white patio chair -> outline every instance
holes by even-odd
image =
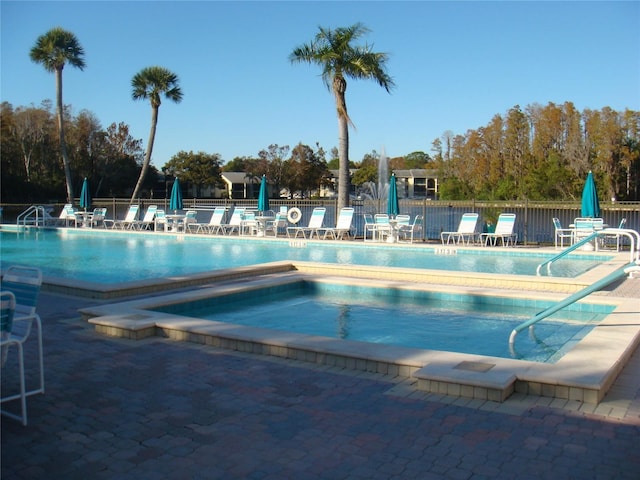
[[[423,215],[416,215],[413,222],[409,224],[399,224],[398,230],[399,240],[404,241],[408,241],[409,243],[413,243],[415,239],[419,239],[418,235],[422,235],[423,227]]]
[[[0,413],[5,416],[21,422],[23,426],[27,426],[27,417],[23,347],[22,342],[17,338],[12,335],[13,323],[16,302],[14,294],[8,291],[2,291],[0,294],[0,347],[2,359],[2,368],[4,368],[8,356],[9,348],[15,346],[18,352],[19,393],[6,395],[6,388],[2,388],[2,397],[0,397],[0,405],[13,400],[20,399],[20,414],[13,413],[5,408],[0,408]],[[3,372],[2,376],[4,379],[5,375]]]
[[[14,400],[21,397],[24,392],[24,397],[45,392],[43,351],[42,328],[41,320],[36,311],[37,304],[42,281],[42,272],[37,268],[22,266],[9,266],[2,278],[1,289],[13,293],[16,302],[13,317],[13,321],[10,338],[12,344],[19,345],[20,352],[22,352],[24,343],[29,339],[34,323],[37,329],[39,383],[37,387],[30,389],[25,385],[24,390],[21,394],[2,396],[2,402]],[[23,422],[26,426],[26,412]]]
[[[560,241],[560,248],[564,248],[564,240],[568,239],[569,244],[571,244],[573,237],[573,229],[569,228],[563,228],[559,219],[554,217],[553,222],[555,231],[554,234],[554,240],[555,248],[558,248],[558,241]]]

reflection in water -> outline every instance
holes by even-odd
[[[339,308],[339,313],[337,319],[337,336],[341,339],[345,339],[349,337],[349,323],[351,306],[347,305],[342,305],[337,308]]]

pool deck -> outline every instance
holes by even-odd
[[[238,352],[157,337],[134,341],[100,335],[87,323],[78,321],[78,310],[105,304],[98,301],[44,292],[39,307],[44,324],[46,394],[28,398],[29,426],[2,417],[1,478],[6,479],[256,479],[363,479],[600,478],[637,479],[640,475],[640,353],[637,349],[599,405],[516,393],[501,403],[423,392],[405,378]],[[637,298],[640,279],[629,279],[602,294]],[[3,370],[3,383],[15,369],[10,362]],[[26,346],[29,358],[33,345]]]

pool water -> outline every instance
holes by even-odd
[[[449,351],[549,363],[554,363],[565,354],[615,307],[605,305],[574,304],[536,325],[535,336],[521,335],[515,352],[509,349],[508,338],[512,329],[552,303],[533,300],[479,296],[423,291],[387,289],[309,282],[299,282],[294,284],[206,299],[195,302],[165,306],[154,310],[178,315],[282,331],[422,349]]]
[[[239,239],[226,237],[200,237],[179,235],[137,234],[74,230],[30,230],[25,233],[0,231],[0,250],[2,268],[15,263],[39,267],[45,275],[108,284],[196,273],[283,260],[385,266],[522,275],[535,275],[537,265],[549,258],[549,255],[490,249],[459,251],[456,255],[440,255],[436,246],[417,247],[388,246],[383,244],[365,245],[361,242],[329,242],[317,241],[295,242]],[[610,255],[571,256],[554,266],[553,275],[561,277],[575,277],[596,266]]]

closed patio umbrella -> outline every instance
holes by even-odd
[[[183,209],[183,202],[181,190],[178,177],[176,177],[172,188],[169,206],[170,209],[175,211]]]
[[[261,182],[259,193],[258,204],[258,211],[263,212],[270,210],[269,204],[269,200],[268,193],[266,176],[263,174]]]
[[[599,203],[596,187],[592,172],[589,171],[584,187],[582,195],[581,212],[581,216],[587,218],[599,218],[601,213]]]
[[[394,217],[399,214],[399,206],[397,188],[396,179],[395,174],[392,174],[390,180],[388,194],[388,199],[387,214]]]
[[[85,177],[83,182],[82,187],[80,198],[80,208],[84,208],[85,213],[91,206],[91,198],[90,191],[87,178]]]

